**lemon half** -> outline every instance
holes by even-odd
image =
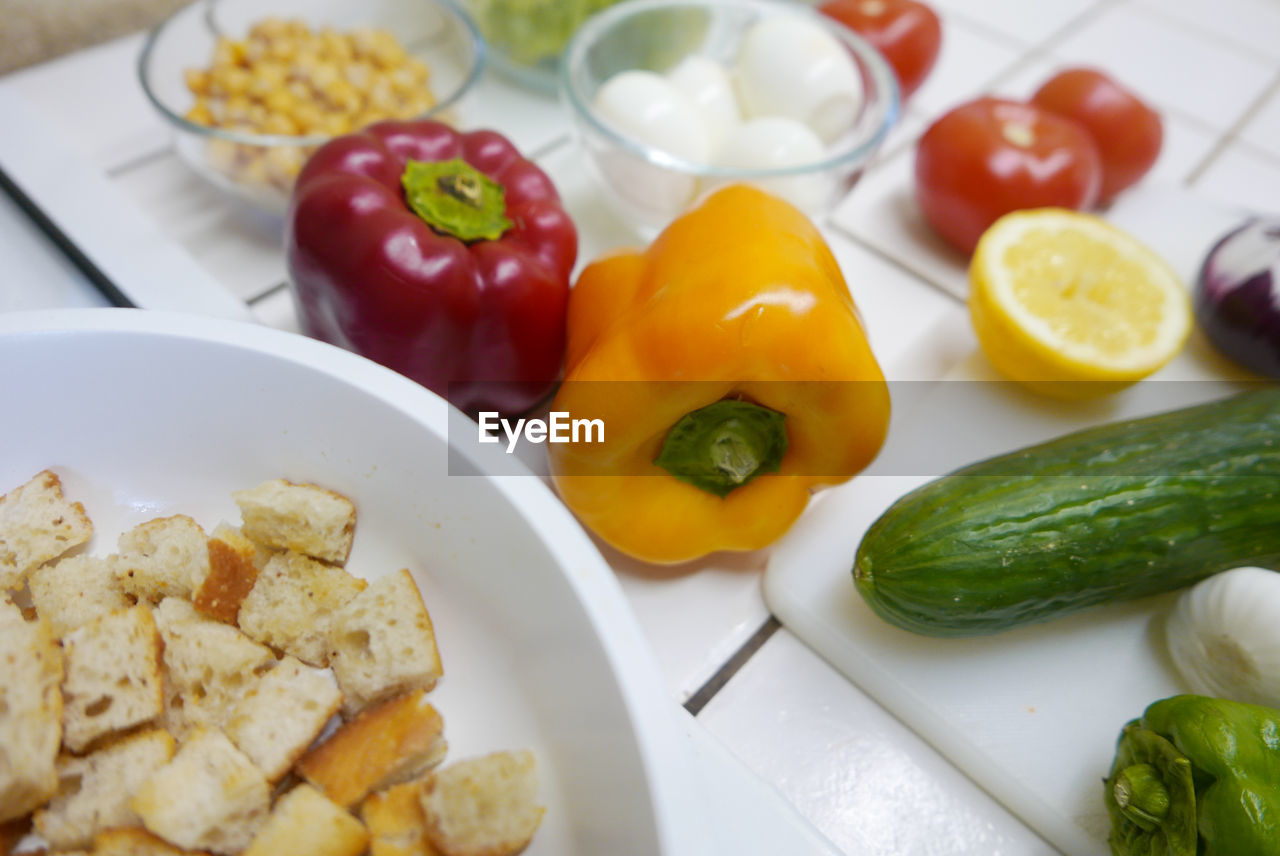
[[[1194,319],[1188,289],[1159,256],[1129,234],[1097,217],[1064,209],[1047,208],[1013,212],[994,223],[980,239],[970,265],[970,314],[981,349],[1000,373],[1044,393],[1063,398],[1079,398],[1115,391],[1148,376],[1169,362],[1184,347]]]

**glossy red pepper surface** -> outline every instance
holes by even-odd
[[[385,121],[323,145],[308,161],[295,185],[286,220],[286,258],[302,332],[361,354],[422,383],[468,413],[489,409],[515,414],[529,409],[549,393],[562,367],[569,280],[577,255],[577,233],[550,179],[502,136],[489,130],[461,133],[437,121]],[[506,224],[483,238],[459,238],[445,226],[432,226],[411,207],[402,179],[412,162],[429,165],[459,159],[500,186],[496,205]]]

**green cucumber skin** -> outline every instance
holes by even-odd
[[[890,623],[923,635],[951,637],[984,635],[1072,613],[1100,603],[1128,600],[1180,588],[1233,566],[1254,565],[1280,570],[1280,388],[1270,387],[1221,401],[1141,419],[1097,427],[973,465],[925,485],[900,499],[869,528],[858,549],[852,575],[868,606]]]

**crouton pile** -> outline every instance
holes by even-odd
[[[368,583],[345,570],[355,531],[356,510],[348,498],[314,485],[275,480],[232,494],[242,516],[238,527],[222,522],[210,533],[189,516],[177,515],[148,521],[119,536],[116,553],[100,558],[86,551],[94,526],[81,504],[65,498],[59,476],[46,470],[0,498],[0,856],[13,850],[100,856],[202,854],[351,856],[513,856],[527,847],[541,821],[534,757],[530,751],[505,751],[447,763],[442,716],[427,699],[443,672],[430,616],[407,568]]]

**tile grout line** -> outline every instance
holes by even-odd
[[[1280,73],[1277,73],[1234,122],[1223,132],[1210,150],[1188,174],[1184,181],[1185,186],[1192,187],[1230,146],[1239,141],[1239,134],[1260,111],[1270,98],[1280,90]]]
[[[833,228],[837,230],[847,239],[866,250],[882,261],[888,264],[917,281],[926,285],[962,306],[967,305],[967,301],[931,277],[911,268],[896,257],[886,252],[879,247],[841,226],[833,224]]]
[[[1270,66],[1276,65],[1277,58],[1265,55],[1261,50],[1228,34],[1198,28],[1192,23],[1162,9],[1158,4],[1141,0],[1132,0],[1131,5],[1140,7],[1144,13],[1149,13],[1183,33],[1212,41],[1221,47],[1246,54],[1252,59]]]
[[[986,89],[988,91],[1012,78],[1024,68],[1042,60],[1059,58],[1053,51],[1055,47],[1109,9],[1118,5],[1121,0],[1099,0],[1068,20],[1040,41],[1031,45],[1029,49],[1017,60],[995,75],[988,83]]]
[[[523,155],[526,159],[536,163],[555,153],[572,142],[572,133],[566,132],[532,149]]]
[[[945,45],[946,33],[945,23],[946,19],[952,19],[964,29],[968,29],[984,37],[1005,47],[1024,53],[1031,46],[1027,42],[1016,36],[1011,35],[992,26],[983,20],[969,16],[964,10],[958,11],[949,8],[944,11],[944,24],[943,37]]]
[[[732,654],[728,660],[684,702],[683,706],[691,715],[696,716],[704,709],[706,705],[752,657],[782,626],[776,616],[770,615],[765,621],[739,649]]]
[[[251,307],[271,297],[288,288],[289,284],[287,280],[283,280],[270,286],[265,290],[253,296],[246,299],[245,303]]]
[[[110,178],[115,179],[135,170],[168,156],[175,154],[174,148],[171,144],[159,148],[133,155],[123,161],[104,168],[102,173]]]
[[[1233,139],[1232,144],[1244,150],[1261,160],[1265,160],[1270,164],[1280,168],[1280,153],[1269,150],[1252,141],[1241,136],[1237,133]],[[1257,117],[1255,112],[1250,118]],[[1280,86],[1276,89],[1280,93]]]

